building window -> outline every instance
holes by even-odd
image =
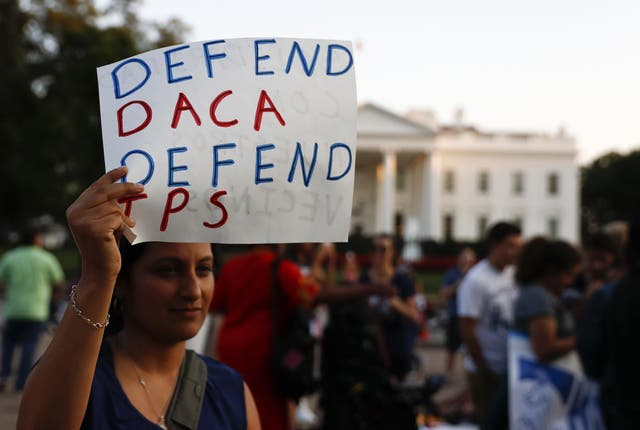
[[[489,190],[489,173],[486,171],[481,171],[478,176],[478,191],[483,194],[486,194]]]
[[[455,175],[453,170],[448,170],[444,172],[444,189],[446,193],[450,194],[454,193],[455,189]]]
[[[548,236],[553,239],[558,238],[559,223],[558,219],[555,217],[550,217],[548,220],[548,224],[547,228],[548,232]]]
[[[454,218],[452,214],[446,214],[443,218],[443,236],[444,240],[448,242],[453,240],[453,238]]]
[[[559,177],[557,173],[552,173],[548,175],[547,180],[547,188],[548,194],[554,196],[558,194],[559,192]]]
[[[483,215],[482,215],[478,217],[477,226],[478,230],[477,233],[478,239],[479,241],[484,239],[488,224],[488,220],[487,216]]]
[[[514,195],[522,195],[524,191],[524,177],[522,172],[514,172],[512,180],[512,191]]]
[[[405,223],[404,214],[400,212],[396,212],[394,216],[394,220],[395,234],[399,237],[404,237],[404,233]]]

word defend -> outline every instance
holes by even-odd
[[[345,241],[349,233],[356,150],[356,120],[357,114],[354,61],[350,42],[306,39],[253,39],[245,38],[197,42],[157,49],[97,69],[98,78],[104,153],[106,171],[124,164],[130,169],[125,180],[145,184],[145,193],[119,202],[125,212],[136,218],[135,243],[150,241],[232,243],[271,243]]]

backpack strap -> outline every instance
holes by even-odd
[[[166,414],[165,421],[169,430],[196,430],[198,427],[205,392],[207,377],[207,366],[203,359],[198,356],[193,350],[186,350],[186,354],[181,366],[175,391]]]

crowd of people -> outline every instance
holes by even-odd
[[[388,236],[379,236],[374,241],[370,267],[360,272],[356,266],[358,262],[349,257],[344,258],[344,270],[339,270],[336,249],[332,244],[295,244],[284,247],[260,245],[224,263],[216,284],[211,310],[224,315],[213,354],[241,373],[253,391],[264,429],[290,429],[293,424],[293,405],[279,390],[271,367],[275,336],[280,331],[274,318],[273,298],[275,283],[284,297],[280,311],[287,317],[297,308],[316,309],[308,323],[321,346],[321,368],[317,370],[318,387],[322,394],[323,424],[326,429],[369,428],[383,405],[368,402],[387,395],[393,382],[403,380],[412,367],[414,341],[418,333],[420,317],[415,298],[416,293],[412,278],[406,268],[398,266],[392,239]],[[364,388],[354,392],[357,385]]]
[[[638,275],[640,225],[636,221],[631,224],[629,231],[599,232],[588,237],[580,249],[564,241],[535,236],[523,243],[520,228],[503,222],[492,225],[487,234],[488,255],[469,269],[467,248],[461,252],[458,265],[445,276],[443,289],[445,297],[457,299],[455,306],[450,305],[447,346],[453,354],[461,344],[465,359],[465,370],[475,409],[475,418],[481,429],[509,429],[509,420],[507,339],[509,331],[525,333],[538,362],[549,363],[576,351],[586,376],[598,384],[601,414],[605,429],[640,429],[638,409],[634,398],[638,386],[632,364],[638,357],[631,350],[631,341],[639,322],[632,309],[638,305],[635,281]]]
[[[51,313],[52,292],[58,290],[64,277],[57,261],[42,249],[37,235],[25,236],[26,244],[5,254],[0,261],[0,280],[6,291],[0,386],[5,390],[16,344],[22,347],[22,358],[14,388],[23,392],[18,428],[195,428],[293,430],[296,403],[305,392],[292,396],[274,372],[274,355],[294,316],[301,310],[314,342],[311,373],[315,382],[306,391],[320,393],[316,405],[322,429],[401,429],[415,424],[414,408],[397,394],[416,363],[415,344],[424,323],[411,266],[400,259],[392,236],[376,235],[365,262],[350,251],[340,256],[332,244],[257,245],[223,262],[219,248],[206,244],[149,243],[132,246],[120,235],[135,222],[117,209],[116,200],[142,191],[139,185],[117,182],[127,172],[123,168],[107,173],[83,193],[68,211],[68,222],[82,258],[82,274],[71,290],[68,306],[47,349],[33,369],[35,343]],[[447,376],[454,370],[459,349],[465,358],[463,364],[475,411],[472,417],[482,429],[509,429],[507,335],[512,329],[526,334],[537,359],[545,364],[576,350],[586,374],[600,385],[602,415],[609,429],[640,428],[640,412],[634,400],[637,358],[631,347],[637,325],[638,279],[640,272],[640,223],[632,223],[627,234],[596,233],[585,240],[582,249],[561,240],[537,237],[524,241],[519,226],[500,221],[487,229],[485,256],[478,260],[472,248],[461,249],[457,262],[442,278],[442,300],[446,315]],[[213,348],[202,356],[186,352],[185,341],[195,335],[208,314],[221,315]],[[308,357],[287,355],[292,368]]]

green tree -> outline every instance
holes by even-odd
[[[640,183],[640,150],[636,150],[626,154],[612,152],[600,157],[582,169],[582,188],[581,192],[582,204],[583,232],[588,233],[611,221],[629,219],[632,215],[640,210],[640,194],[634,187]]]
[[[2,208],[0,221],[17,223],[32,216],[48,213],[61,220],[64,211],[80,190],[96,178],[104,168],[102,151],[96,67],[114,62],[148,49],[178,43],[187,27],[174,18],[165,24],[151,23],[139,20],[136,13],[136,1],[116,0],[103,10],[98,9],[92,0],[34,0],[30,2],[15,0],[0,0],[0,46],[3,53],[0,74],[3,84],[0,100],[11,100],[0,107],[0,140],[3,150],[3,168],[0,172]]]
[[[25,155],[21,149],[25,139],[26,131],[29,126],[29,118],[35,107],[36,101],[30,87],[27,59],[28,54],[32,47],[24,36],[29,16],[19,8],[17,0],[4,0],[0,5],[0,101],[0,145],[3,157],[0,173],[0,198],[3,217],[5,213],[15,212],[17,207],[26,207],[29,203],[23,200],[23,193],[20,187],[22,172],[19,166],[24,165]]]

